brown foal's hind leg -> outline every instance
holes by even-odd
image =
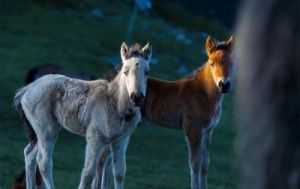
[[[186,138],[188,146],[189,152],[189,161],[191,176],[191,189],[200,189],[200,182],[201,156],[201,143],[202,135],[201,131],[195,130],[197,131],[188,131],[186,134]]]

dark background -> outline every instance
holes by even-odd
[[[159,0],[153,2],[159,2],[173,4],[179,7],[181,7],[185,10],[191,13],[191,14],[204,16],[208,18],[213,20],[217,20],[225,25],[230,28],[234,27],[236,12],[239,6],[240,0],[216,0],[212,1],[206,0],[164,0],[158,1]]]

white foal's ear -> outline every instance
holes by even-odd
[[[128,59],[129,49],[125,42],[123,42],[121,46],[120,52],[122,60],[123,61],[127,59]]]
[[[142,55],[144,59],[148,61],[148,59],[149,61],[152,55],[152,47],[150,43],[148,41],[147,43],[142,49]]]
[[[229,50],[229,52],[232,52],[234,44],[234,39],[232,35],[226,43],[227,46]]]
[[[215,50],[217,44],[215,40],[210,36],[208,36],[206,42],[206,48],[207,54],[208,56],[213,52],[211,51]]]

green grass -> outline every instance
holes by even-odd
[[[89,9],[56,9],[49,6],[42,6],[26,0],[23,4],[5,3],[0,1],[0,28],[0,158],[0,189],[10,188],[16,176],[24,167],[23,150],[27,142],[18,115],[11,108],[12,98],[17,89],[23,85],[26,74],[29,69],[40,64],[51,63],[59,65],[70,70],[79,70],[101,77],[114,67],[100,58],[103,56],[119,56],[120,43],[124,40],[132,8],[126,4],[116,3],[112,6],[108,1],[103,1],[98,5],[105,16],[102,19],[91,16]],[[142,126],[134,131],[127,153],[127,163],[126,188],[142,188],[177,189],[189,188],[189,171],[187,157],[187,149],[182,132],[165,129],[143,122]],[[193,41],[192,45],[187,45],[177,40],[169,31],[172,26],[157,16],[142,15],[138,18],[133,37],[133,41],[142,42],[151,41],[153,48],[153,58],[158,60],[158,64],[151,65],[151,75],[166,79],[177,79],[184,76],[177,72],[178,60],[182,61],[190,71],[195,69],[203,63],[206,58],[201,52],[205,42],[199,31],[185,33]],[[214,189],[237,189],[238,177],[235,167],[235,156],[233,146],[233,140],[235,132],[233,120],[233,108],[231,96],[226,96],[224,104],[221,122],[215,130],[212,142],[211,153],[211,163],[209,169],[209,188]],[[77,188],[83,163],[85,142],[83,138],[62,131],[55,147],[54,160],[54,180],[57,188]],[[220,31],[207,30],[208,33],[218,34]],[[221,33],[218,37],[228,36],[227,33]],[[203,31],[208,29],[203,27]]]

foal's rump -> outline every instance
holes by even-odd
[[[23,121],[24,128],[26,129],[27,137],[29,141],[30,142],[35,144],[37,141],[37,137],[27,118],[26,117],[21,104],[21,100],[26,91],[28,90],[29,86],[30,85],[28,85],[24,87],[18,90],[18,91],[14,97],[13,102],[13,106],[16,111],[20,114],[21,118]]]
[[[30,122],[29,123],[29,119],[25,114],[24,108],[25,109],[32,113],[34,113],[38,105],[38,104],[42,102],[42,99],[46,101],[47,98],[45,94],[47,90],[43,90],[45,89],[49,89],[49,86],[42,86],[43,84],[41,83],[46,83],[50,84],[50,78],[54,77],[49,75],[50,76],[46,76],[39,79],[34,82],[27,85],[18,90],[18,91],[14,97],[13,102],[13,106],[15,109],[20,115],[24,123],[24,124],[29,142],[35,144],[37,141],[37,137],[35,132]],[[56,76],[56,77],[60,77],[61,76]]]

